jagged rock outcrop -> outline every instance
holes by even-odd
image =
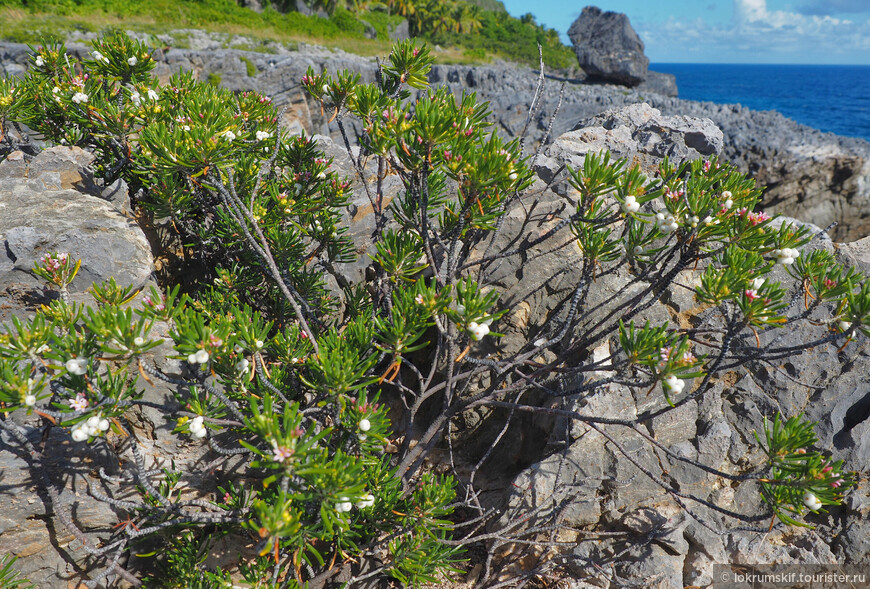
[[[594,117],[579,122],[574,129],[559,136],[549,148],[548,155],[537,159],[535,170],[545,182],[553,182],[557,171],[566,166],[576,169],[582,167],[586,154],[610,151],[614,158],[625,158],[632,164],[639,165],[643,172],[651,176],[661,159],[668,156],[675,163],[687,160],[718,155],[723,148],[723,133],[709,119],[681,116],[666,116],[643,102],[619,109],[606,111]]]
[[[646,80],[649,60],[644,53],[644,44],[631,26],[627,15],[609,11],[605,12],[594,6],[586,6],[568,30],[568,35],[571,40],[581,68],[591,77],[597,80],[630,86],[636,86]]]
[[[662,587],[706,586],[713,582],[714,563],[850,564],[864,567],[868,562],[870,491],[865,481],[850,493],[848,505],[811,518],[816,530],[776,527],[759,547],[758,534],[734,529],[741,522],[727,521],[709,507],[690,501],[692,512],[723,530],[718,535],[694,519],[617,448],[616,444],[661,480],[714,505],[740,513],[761,513],[764,509],[757,487],[749,482],[734,486],[673,456],[695,460],[730,473],[741,473],[765,460],[752,434],[763,429],[762,418],[780,411],[789,416],[803,413],[818,424],[819,448],[857,470],[870,460],[870,411],[867,389],[870,356],[852,343],[839,352],[836,345],[821,345],[795,354],[780,363],[753,363],[729,372],[710,392],[670,412],[647,420],[644,430],[675,456],[655,450],[630,428],[599,425],[595,430],[578,421],[556,422],[542,451],[545,457],[519,473],[510,483],[500,526],[526,519],[528,527],[545,526],[556,516],[563,525],[584,530],[623,530],[654,541],[637,543],[625,537],[590,542],[582,532],[560,531],[556,540],[577,545],[564,554],[565,561],[583,579],[591,560],[605,567],[614,554],[621,554],[613,564],[615,574]],[[709,119],[665,116],[647,105],[634,105],[592,117],[557,139],[551,151],[556,161],[540,167],[546,181],[554,163],[576,162],[604,145],[648,170],[666,154],[677,160],[716,155],[723,146],[721,133]],[[497,326],[506,335],[498,345],[510,353],[543,334],[538,329],[550,314],[562,312],[572,293],[582,257],[570,242],[506,261],[487,279],[504,289],[503,303],[512,310]],[[614,382],[577,395],[559,399],[558,408],[606,419],[634,419],[657,405],[655,399]],[[511,239],[512,216],[518,215],[531,238],[547,230],[572,210],[570,203],[558,210],[559,197],[543,190],[535,205],[510,209],[497,243]],[[690,292],[675,284],[662,298],[635,320],[685,322],[703,311]],[[611,298],[623,300],[631,278],[618,271],[601,277],[578,313],[587,315]],[[804,248],[838,251],[842,260],[863,269],[870,268],[870,239],[837,246],[823,235]],[[784,334],[764,333],[759,338],[762,345],[779,336],[778,345],[792,346],[826,337],[826,323],[802,323]],[[504,437],[496,461],[515,456],[546,428],[527,424]],[[675,283],[692,286],[699,279],[701,268],[683,270]],[[618,351],[608,341],[592,352],[593,358],[606,358]],[[789,282],[782,266],[777,266],[768,279]],[[606,378],[609,373],[595,373],[588,378]],[[534,223],[522,211],[534,212]],[[505,569],[506,578],[517,571]],[[465,420],[476,425],[483,420]]]

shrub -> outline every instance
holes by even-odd
[[[123,570],[121,556],[148,538],[163,538],[171,548],[151,582],[157,586],[224,587],[243,580],[254,587],[364,586],[388,577],[413,586],[455,569],[469,543],[493,540],[535,542],[536,532],[511,524],[485,534],[479,530],[494,514],[479,503],[473,471],[438,475],[425,462],[463,411],[481,407],[560,414],[519,400],[536,389],[571,399],[614,382],[633,391],[657,391],[657,405],[636,419],[621,420],[575,412],[561,412],[607,436],[608,428],[630,428],[709,392],[714,376],[735,366],[796,353],[808,346],[841,345],[870,333],[870,283],[823,252],[800,253],[812,236],[789,223],[775,230],[768,215],[754,211],[761,193],[753,183],[722,162],[663,163],[654,179],[605,154],[588,157],[582,169],[569,170],[575,208],[543,235],[497,250],[486,247],[535,179],[519,141],[504,141],[489,128],[487,104],[427,88],[428,49],[399,42],[385,63],[378,83],[362,85],[353,73],[308,72],[301,82],[345,133],[345,118],[357,117],[365,130],[360,155],[351,155],[358,178],[390,165],[402,180],[403,191],[388,205],[377,181],[363,184],[375,217],[372,276],[365,283],[351,284],[337,268],[358,256],[341,220],[352,184],[331,171],[330,163],[308,137],[284,135],[270,99],[248,91],[236,94],[178,73],[162,88],[153,77],[148,48],[118,33],[95,42],[91,57],[74,69],[61,43],[34,48],[27,78],[0,82],[3,155],[16,148],[37,150],[14,125],[23,122],[51,142],[82,146],[98,155],[98,173],[107,183],[121,176],[139,192],[138,207],[172,219],[184,243],[195,244],[194,260],[214,272],[187,294],[174,287],[144,296],[112,281],[92,287],[97,306],[84,308],[71,303],[67,291],[81,263],[63,252],[47,255],[34,270],[62,295],[27,321],[15,320],[0,338],[0,397],[7,410],[39,415],[80,443],[97,444],[124,459],[123,476],[103,476],[90,497],[131,515],[93,551],[106,565],[87,585]],[[854,477],[816,451],[812,426],[796,416],[775,415],[757,438],[768,459],[762,468],[737,475],[678,458],[733,482],[756,485],[770,512],[743,514],[723,509],[654,478],[666,494],[706,505],[744,526],[773,515],[788,524],[805,525],[804,514],[838,504]],[[480,269],[543,244],[568,226],[582,255],[569,300],[541,326],[540,338],[511,355],[485,355],[507,310]],[[153,467],[146,462],[128,419],[131,408],[145,404],[138,378],[175,385],[176,401],[160,406],[177,433],[224,462],[240,457],[245,468],[236,476]],[[684,269],[697,264],[703,272],[695,295],[712,327],[704,332],[637,321]],[[257,545],[233,570],[205,570],[210,537],[223,534]],[[619,267],[630,269],[635,288],[594,305],[586,301],[598,278]],[[811,320],[829,328],[817,341],[786,345],[757,335]],[[162,344],[157,325],[171,338],[169,354],[186,367],[181,374],[164,374],[146,359]],[[42,456],[22,425],[0,419],[0,428],[34,456]],[[613,337],[618,350],[602,360],[588,352]],[[790,301],[804,291],[813,298],[804,311],[792,313]],[[580,383],[554,392],[548,379],[568,376]],[[200,499],[188,500],[180,493],[181,483],[196,484]],[[80,539],[86,536],[59,510],[56,517]],[[115,447],[104,444],[108,431],[127,441]],[[776,265],[786,269],[788,283],[773,279]],[[325,276],[332,275],[341,290],[330,289]],[[671,452],[648,436],[646,443]],[[409,87],[424,91],[412,100]]]

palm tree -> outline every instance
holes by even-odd
[[[467,3],[463,5],[463,14],[461,20],[461,30],[465,33],[475,33],[481,29],[483,25],[480,14],[481,10],[479,6],[474,4]]]

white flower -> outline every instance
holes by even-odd
[[[134,340],[134,345],[139,346],[141,346],[145,344],[145,340],[141,336],[137,336]]]
[[[632,249],[632,253],[634,256],[638,256],[642,255],[646,252],[645,251],[643,247],[639,245],[637,245]]]
[[[640,203],[638,203],[635,196],[630,195],[626,197],[624,202],[621,206],[624,212],[628,214],[635,213],[640,210]]]
[[[705,225],[714,225],[719,223],[719,220],[712,217],[708,215],[701,222]]]
[[[189,430],[192,436],[196,438],[202,438],[206,436],[207,431],[204,425],[202,416],[198,416],[191,420],[189,426]]]
[[[195,353],[195,359],[196,363],[202,364],[206,364],[209,360],[210,357],[208,352],[205,350],[200,350]]]
[[[791,265],[800,254],[799,250],[792,248],[784,248],[782,249],[777,249],[773,251],[773,255],[776,259],[776,262],[783,265]]]
[[[685,386],[685,382],[680,379],[674,375],[669,375],[663,382],[663,386],[673,392],[678,394],[682,391]]]
[[[509,179],[513,181],[516,181],[518,177],[518,174],[515,172],[513,172],[509,174]]]
[[[336,509],[339,513],[344,512],[348,512],[352,510],[353,505],[351,501],[350,501],[348,497],[341,497],[336,505]]]
[[[731,192],[726,190],[722,192],[721,197],[722,199],[727,200],[731,199],[733,195],[732,194]]]
[[[35,60],[35,65],[38,67],[43,67],[45,64],[44,60],[41,56],[37,56]]]
[[[813,511],[817,511],[822,507],[822,503],[819,500],[814,494],[810,492],[806,492],[803,497],[803,502],[806,507]]]
[[[153,101],[154,101],[158,100],[159,96],[157,92],[156,91],[152,89],[148,89],[147,92],[148,98]]]
[[[89,437],[86,429],[80,424],[72,429],[71,434],[73,441],[79,442],[86,441]]]
[[[138,58],[135,56],[131,56],[127,61],[127,62],[130,66],[134,66],[137,65],[138,61]]]
[[[256,139],[259,141],[263,141],[270,138],[272,134],[266,131],[257,131],[256,134]]]
[[[732,208],[733,204],[733,200],[729,198],[725,200],[724,205],[723,205],[726,210],[730,210]]]
[[[261,340],[256,340],[255,343],[255,348],[258,349],[258,350],[263,348],[264,344],[265,343]]]
[[[130,97],[132,103],[137,107],[141,106],[141,96],[138,91],[134,90]]]
[[[61,90],[59,87],[55,86],[52,91],[54,93],[52,94],[57,94],[61,92]]]
[[[79,104],[88,102],[88,95],[84,93],[80,92],[76,92],[72,97],[72,102]]]
[[[373,506],[375,499],[373,495],[367,494],[362,497],[357,504],[357,507],[361,509]]]
[[[50,347],[46,344],[42,344],[36,351],[37,354],[43,354],[47,353],[51,351]]]
[[[326,84],[324,84],[323,89],[323,93],[328,93],[330,90],[329,86]]]
[[[369,420],[367,419],[362,419],[359,423],[359,428],[362,432],[366,432],[370,430],[371,429],[371,425]]]
[[[321,180],[325,180],[326,179],[326,175],[325,172],[321,172],[317,174],[317,178]]]
[[[75,375],[84,375],[87,371],[87,359],[74,358],[69,360],[65,363],[65,367],[67,371]]]
[[[677,220],[675,216],[666,211],[661,211],[656,214],[657,225],[660,231],[666,234],[673,232],[679,227]]]
[[[844,332],[848,331],[851,328],[852,324],[851,322],[844,320],[842,320],[838,322],[838,326],[841,331]]]
[[[25,406],[31,407],[35,405],[37,400],[35,395],[31,394],[29,394],[25,396],[24,402]]]
[[[752,286],[752,290],[756,290],[756,291],[762,287],[766,279],[758,277],[760,278],[757,278],[753,279]]]
[[[697,227],[700,221],[699,217],[695,216],[692,216],[690,220],[691,227],[693,228]]]
[[[467,328],[470,333],[473,340],[479,341],[486,335],[490,332],[488,325],[484,324],[479,324],[473,321],[469,322]]]
[[[245,358],[241,358],[235,365],[236,370],[241,373],[245,373],[249,367],[249,361]]]
[[[98,51],[94,51],[92,54],[95,60],[98,61],[102,61],[105,63],[109,63],[109,62],[108,58],[107,58]]]
[[[236,136],[232,131],[228,130],[223,134],[224,139],[231,142],[236,139]]]

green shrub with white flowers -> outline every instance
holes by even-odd
[[[27,321],[15,320],[0,337],[0,398],[6,410],[41,416],[46,428],[59,427],[77,443],[99,444],[128,457],[129,472],[92,487],[92,500],[107,503],[130,518],[93,552],[106,566],[85,584],[95,586],[111,574],[137,584],[139,547],[164,537],[173,550],[150,571],[150,587],[231,587],[374,586],[386,577],[411,586],[458,570],[464,546],[480,540],[493,513],[478,502],[473,480],[459,469],[440,476],[426,459],[448,438],[451,421],[472,407],[515,407],[524,392],[567,370],[564,355],[588,351],[614,335],[622,348],[604,361],[583,361],[574,371],[589,378],[564,396],[578,395],[612,381],[637,390],[661,390],[661,413],[704,394],[724,368],[797,351],[762,343],[759,335],[801,321],[822,321],[830,329],[815,345],[841,345],[870,334],[870,282],[823,251],[802,252],[813,235],[754,210],[761,196],[754,183],[717,160],[662,166],[654,179],[604,155],[588,157],[582,169],[569,170],[576,206],[555,230],[506,251],[480,253],[534,180],[520,141],[503,141],[489,128],[487,107],[472,96],[427,89],[428,50],[411,42],[398,42],[373,84],[360,84],[358,75],[309,71],[301,82],[350,142],[343,122],[353,116],[365,131],[353,161],[357,177],[368,177],[371,161],[398,174],[405,189],[387,206],[376,182],[366,184],[375,218],[372,276],[361,284],[349,283],[338,269],[358,256],[342,222],[354,179],[338,177],[313,140],[283,132],[272,100],[253,92],[233,93],[179,73],[162,86],[153,76],[150,50],[118,33],[95,42],[90,58],[77,63],[59,42],[35,48],[25,78],[0,80],[0,154],[38,151],[20,124],[50,143],[80,146],[97,155],[97,175],[107,183],[123,177],[141,209],[158,218],[170,218],[193,268],[205,268],[202,281],[182,293],[178,286],[141,294],[112,280],[92,286],[96,308],[71,303],[68,290],[83,262],[53,251],[33,268],[60,296]],[[568,225],[584,258],[564,314],[550,318],[538,339],[510,357],[484,356],[504,313],[497,290],[482,282],[478,270],[485,264],[524,252]],[[757,439],[768,461],[737,479],[757,486],[773,517],[792,525],[809,525],[802,516],[840,503],[854,477],[819,452],[811,426],[797,416],[773,416]],[[245,463],[238,476],[202,475],[198,500],[183,498],[180,483],[186,473],[146,464],[130,421],[130,410],[145,402],[138,379],[171,383],[177,392],[175,402],[161,407],[179,437],[207,446],[211,457]],[[703,269],[694,295],[714,326],[700,338],[691,330],[634,321],[638,314],[656,302],[681,271],[695,266]],[[601,274],[628,267],[642,289],[608,302],[600,323],[582,324],[586,295]],[[210,570],[203,563],[216,534],[255,544],[232,569]],[[147,359],[164,343],[164,333],[183,372],[165,375]],[[4,418],[0,425],[7,435],[37,453],[24,428]],[[633,427],[637,422],[597,419],[586,415],[588,424]],[[786,268],[793,284],[781,283],[770,276],[776,264]],[[811,300],[801,312],[793,312],[795,291]],[[502,537],[521,540],[523,530],[511,527]],[[746,336],[759,339],[756,350],[744,346]],[[425,91],[412,100],[410,88]]]

